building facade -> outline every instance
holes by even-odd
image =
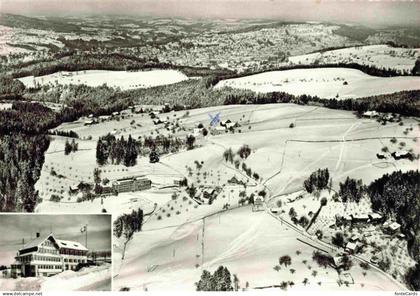
[[[132,177],[115,180],[112,184],[113,190],[114,190],[119,193],[124,192],[137,191],[149,189],[151,188],[151,180],[148,179],[143,176],[136,176]]]
[[[15,278],[20,277],[28,277],[51,276],[66,270],[74,270],[78,263],[86,263],[88,249],[79,243],[77,242],[65,241],[56,239],[52,233],[42,237],[38,232],[37,237],[33,240],[22,247],[18,252],[15,258],[16,260],[11,266],[11,276]]]

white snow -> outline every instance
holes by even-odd
[[[34,277],[11,279],[13,278],[0,278],[0,291],[81,291],[107,291],[111,290],[111,264],[103,264],[105,265],[84,268],[77,272],[73,271],[65,271],[54,276],[50,277]]]
[[[139,71],[118,71],[96,70],[89,70],[85,71],[66,72],[64,71],[48,75],[36,77],[30,76],[19,78],[20,81],[24,83],[26,87],[34,87],[35,83],[42,85],[49,84],[55,85],[56,83],[66,85],[72,84],[74,85],[83,84],[94,87],[100,86],[106,84],[107,86],[116,88],[119,87],[123,90],[139,88],[143,88],[176,83],[188,79],[187,75],[175,70],[161,70]]]
[[[238,78],[224,80],[219,82],[214,88],[228,87],[253,90],[260,93],[275,92],[284,92],[295,95],[305,95],[317,96],[323,98],[335,98],[339,99],[352,98],[357,98],[391,93],[408,90],[416,90],[420,89],[420,77],[405,76],[393,77],[377,77],[368,75],[358,70],[346,68],[315,68],[311,69],[295,69],[291,70],[266,72]]]

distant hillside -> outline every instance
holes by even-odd
[[[18,15],[4,13],[0,13],[0,25],[11,27],[26,29],[30,29],[49,30],[57,32],[67,33],[80,31],[80,27],[76,25],[67,23],[64,19],[58,19],[56,18],[52,20],[47,18],[43,19],[33,17],[29,17]]]

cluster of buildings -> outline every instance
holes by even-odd
[[[88,249],[78,242],[57,239],[52,232],[47,235],[42,236],[38,232],[35,239],[26,244],[20,249],[19,249],[15,258],[16,261],[11,265],[11,277],[15,278],[20,277],[38,277],[42,276],[46,277],[54,275],[67,270],[75,270],[78,264],[82,264],[87,263],[88,259],[87,257]]]
[[[385,217],[377,213],[371,213],[367,214],[347,215],[344,216],[336,215],[336,224],[349,224],[353,225],[358,224],[382,224],[382,229],[385,234],[391,235],[395,235],[401,238],[404,238],[404,234],[400,233],[401,225],[394,221],[385,221]],[[353,235],[348,241],[345,246],[345,250],[350,254],[354,254],[359,252],[363,248],[363,244],[360,235]]]

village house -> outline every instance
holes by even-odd
[[[111,116],[107,115],[101,115],[103,116],[99,116],[99,120],[102,122],[107,121],[111,119]]]
[[[278,214],[282,212],[282,209],[278,207],[274,208],[270,208],[270,212],[276,214]]]
[[[359,242],[357,241],[355,242],[348,242],[346,245],[345,249],[348,253],[353,254],[354,254],[358,253],[361,249],[363,245]]]
[[[339,268],[343,266],[344,266],[344,261],[343,256],[336,256],[332,258],[334,259],[333,260],[336,267]]]
[[[254,199],[254,204],[252,210],[253,211],[260,211],[264,210],[264,205],[263,198],[260,196],[256,196]]]
[[[80,263],[87,263],[87,257],[88,249],[78,242],[62,240],[56,238],[52,232],[47,235],[41,236],[40,233],[36,233],[36,238],[23,246],[18,252],[15,258],[16,261],[11,265],[11,275],[13,278],[22,277],[28,277],[51,276],[66,270],[75,270],[77,265]]]
[[[401,150],[399,151],[398,151],[391,153],[392,157],[396,160],[410,158],[411,156],[410,152],[406,150]]]
[[[186,184],[187,180],[186,182],[186,179],[183,178],[180,178],[173,180],[173,184],[176,186],[180,187],[184,185],[182,184]]]
[[[194,128],[193,131],[193,136],[194,136],[196,137],[201,135],[202,133],[203,128]]]
[[[369,219],[369,218],[368,214],[355,214],[353,215],[354,214],[350,215],[351,217],[352,224],[353,223],[367,223]]]
[[[375,213],[370,213],[369,215],[368,213],[369,219],[368,223],[379,223],[383,222],[383,216],[381,214]]]
[[[386,159],[387,158],[387,154],[380,152],[376,154],[377,158],[380,159]]]
[[[367,111],[363,113],[363,117],[368,118],[372,118],[380,116],[378,115],[380,114],[376,111]]]
[[[392,235],[398,233],[400,231],[401,225],[399,223],[395,222],[388,222],[390,221],[383,223],[383,229],[385,233]]]
[[[149,189],[151,188],[151,180],[150,180],[143,176],[135,176],[131,177],[123,178],[117,180],[112,183],[112,189],[117,192],[119,193],[124,192],[137,191]]]
[[[85,126],[89,126],[94,124],[94,121],[92,120],[85,120],[84,123]]]

